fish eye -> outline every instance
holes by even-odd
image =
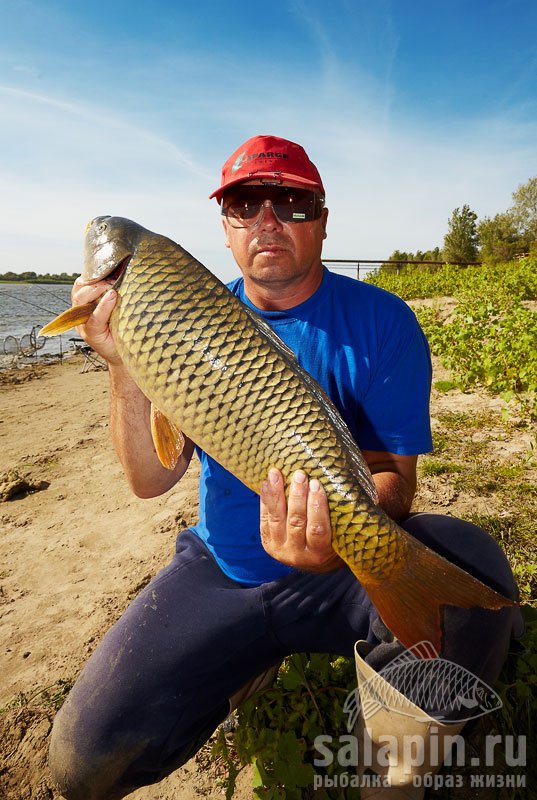
[[[100,234],[105,232],[107,228],[107,224],[105,222],[101,222],[97,227],[96,231],[99,235]]]

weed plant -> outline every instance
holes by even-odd
[[[537,259],[533,257],[503,264],[463,267],[448,265],[433,271],[417,266],[408,267],[399,274],[381,272],[369,278],[370,282],[394,292],[406,300],[426,297],[451,296],[456,298],[457,304],[451,319],[446,321],[439,306],[418,308],[416,313],[429,341],[432,351],[451,372],[458,387],[464,391],[476,386],[482,386],[492,393],[499,394],[507,401],[516,400],[524,413],[532,419],[537,419],[537,313],[528,302],[537,300]]]
[[[409,265],[399,272],[383,270],[366,278],[366,282],[377,285],[400,296],[405,300],[438,297],[481,294],[498,289],[507,294],[522,300],[537,300],[537,260],[534,256],[518,260],[506,263],[477,265],[464,267],[456,265],[447,265],[436,267],[421,264]]]

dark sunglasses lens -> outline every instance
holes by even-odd
[[[281,222],[290,223],[315,220],[320,217],[324,204],[324,199],[310,190],[287,187],[243,187],[237,188],[225,196],[222,203],[222,214],[228,217],[230,223],[243,227],[253,224],[259,213],[262,205],[267,200],[271,202],[274,212]]]

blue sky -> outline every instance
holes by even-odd
[[[161,0],[99,4],[70,0],[0,0],[0,270],[80,271],[83,228],[91,217],[108,213],[127,216],[180,242],[221,277],[228,280],[238,272],[224,245],[216,203],[206,198],[217,185],[222,163],[244,140],[257,133],[281,135],[303,144],[323,176],[330,215],[326,258],[384,258],[395,249],[412,250],[441,246],[451,212],[466,203],[481,217],[508,209],[515,188],[537,174],[537,5],[536,0],[330,0],[283,0],[274,3],[172,2]]]

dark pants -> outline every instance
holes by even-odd
[[[51,769],[66,800],[116,800],[142,786],[157,782],[192,757],[229,712],[228,698],[250,679],[293,652],[325,652],[352,657],[356,639],[378,642],[371,628],[378,615],[364,590],[346,567],[325,575],[297,572],[255,588],[241,586],[225,576],[199,538],[187,530],[178,536],[175,556],[133,602],[92,655],[55,720],[50,751]],[[489,535],[469,523],[437,515],[419,514],[411,516],[402,526],[419,539],[509,597],[517,596],[514,581],[504,554]],[[446,609],[444,615],[444,657],[459,663],[490,684],[496,680],[505,659],[516,612],[508,608],[499,611]]]

